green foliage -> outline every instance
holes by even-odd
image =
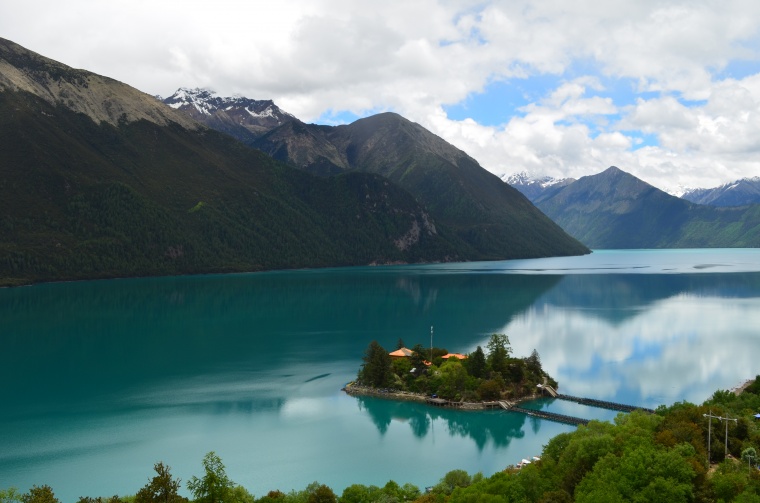
[[[438,393],[442,398],[457,400],[464,393],[468,375],[466,370],[462,364],[458,361],[448,361],[439,369],[438,374],[439,378]]]
[[[125,500],[116,495],[109,498],[99,497],[80,497],[76,503],[124,503]]]
[[[204,478],[193,477],[188,485],[197,503],[363,503],[378,502],[382,503],[537,502],[710,502],[714,501],[757,502],[760,494],[760,472],[753,466],[758,444],[757,425],[748,421],[745,429],[736,428],[729,442],[732,455],[739,459],[727,458],[709,472],[705,470],[707,422],[702,415],[711,409],[714,414],[727,414],[744,404],[745,397],[718,393],[711,400],[719,399],[723,405],[698,405],[682,402],[659,408],[655,415],[639,411],[618,415],[613,423],[593,421],[572,431],[557,435],[545,446],[540,460],[518,470],[513,467],[488,477],[478,474],[472,477],[463,470],[450,470],[428,494],[421,495],[417,486],[390,481],[381,487],[356,484],[346,487],[339,499],[328,486],[314,482],[303,490],[287,493],[272,491],[257,500],[246,490],[230,481],[218,456],[211,452],[204,457]],[[181,503],[176,494],[179,482],[171,477],[168,467],[158,462],[154,467],[157,474],[135,497],[135,503],[167,501]],[[0,492],[0,503],[59,503],[48,486],[36,487],[21,496],[14,487]],[[439,382],[454,379],[464,367],[461,362],[451,361],[437,369]],[[122,503],[115,495],[111,498],[80,498],[79,503]]]
[[[500,399],[504,396],[511,397],[521,397],[535,393],[539,384],[548,382],[556,387],[556,381],[542,371],[537,352],[525,359],[512,358],[508,337],[503,334],[494,334],[489,341],[489,356],[488,361],[480,345],[469,357],[460,360],[456,357],[441,358],[450,352],[444,348],[427,348],[417,343],[409,357],[390,359],[376,341],[371,342],[363,358],[364,363],[357,376],[359,384],[376,387],[430,394],[453,401],[471,402],[481,400],[488,401]],[[425,364],[432,354],[433,365]],[[490,368],[495,365],[503,371],[498,372]]]
[[[373,340],[368,347],[363,358],[364,363],[358,377],[359,382],[366,385],[380,388],[388,386],[390,382],[392,374],[391,366],[392,366],[391,358],[388,353],[377,341]]]
[[[464,488],[469,486],[473,482],[470,476],[465,470],[451,470],[440,481],[440,482],[433,487],[432,491],[439,494],[449,495],[457,488]]]
[[[380,488],[373,485],[367,486],[359,484],[354,484],[345,488],[339,500],[339,503],[364,503],[371,502],[400,503],[412,501],[416,500],[420,495],[419,489],[415,486],[408,483],[401,486],[394,481],[389,481],[384,487]]]
[[[488,350],[487,363],[490,370],[501,374],[506,380],[509,370],[509,360],[511,353],[510,343],[508,337],[503,334],[492,334],[487,346]]]
[[[485,356],[481,346],[477,346],[476,350],[468,356],[466,363],[469,374],[476,378],[481,379],[485,377],[486,375],[487,366]]]
[[[29,491],[21,496],[22,503],[61,503],[55,496],[51,487],[47,485],[38,486],[34,485]]]
[[[592,248],[612,249],[631,248],[696,248],[719,247],[760,247],[760,205],[728,208],[720,208],[704,205],[696,205],[668,194],[651,186],[627,173],[613,167],[602,173],[584,178],[536,200],[536,205],[571,235]]]
[[[492,379],[482,381],[477,390],[477,393],[481,400],[486,401],[492,401],[497,400],[501,397],[501,393],[503,386],[503,380],[502,382]]]
[[[6,489],[0,489],[0,503],[21,503],[21,494],[16,487],[10,487]]]
[[[161,462],[157,462],[154,466],[156,474],[144,487],[139,490],[135,496],[134,503],[187,503],[187,498],[180,496],[178,493],[181,483],[181,479],[174,479],[171,474],[170,468]]]
[[[368,117],[339,128],[289,123],[272,130],[252,143],[255,147],[297,167],[313,173],[326,174],[353,172],[375,173],[406,190],[425,206],[432,216],[460,242],[468,255],[483,259],[536,257],[589,253],[585,247],[565,234],[514,189],[486,172],[477,162],[418,125],[392,113],[384,113]],[[301,148],[290,148],[291,142],[297,142]],[[324,152],[336,153],[329,160]],[[304,150],[312,155],[303,156]]]
[[[337,498],[332,489],[325,485],[320,485],[310,493],[308,498],[307,503],[337,503]]]
[[[187,482],[187,488],[192,492],[195,503],[228,503],[233,500],[233,489],[235,485],[228,477],[224,466],[219,456],[212,451],[205,455],[202,462],[205,472],[202,478],[194,476]]]
[[[177,126],[163,127],[144,121],[113,126],[94,123],[91,119],[62,107],[54,108],[30,94],[7,91],[0,94],[0,135],[6,148],[0,150],[0,228],[4,237],[0,245],[0,285],[14,285],[41,281],[336,266],[394,262],[440,261],[473,258],[471,250],[445,226],[433,221],[411,194],[377,175],[356,173],[321,179],[276,162],[269,157],[214,131],[188,131]],[[403,240],[415,226],[423,231],[413,240]],[[425,232],[425,220],[436,227],[436,232]]]

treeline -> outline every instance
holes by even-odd
[[[185,485],[193,499],[180,495],[181,481],[171,475],[170,468],[158,462],[154,467],[156,474],[134,496],[105,498],[80,497],[77,503],[381,503],[564,502],[658,502],[679,503],[736,502],[747,503],[760,502],[760,476],[757,447],[760,443],[760,430],[754,416],[760,408],[760,380],[760,376],[740,395],[720,390],[701,406],[681,401],[669,407],[660,406],[654,415],[638,412],[618,415],[614,423],[594,421],[573,431],[555,436],[545,447],[539,460],[520,469],[512,466],[489,477],[457,470],[448,473],[436,484],[422,492],[417,486],[389,481],[384,487],[355,484],[345,488],[339,497],[329,486],[314,482],[302,490],[285,493],[275,489],[258,498],[229,479],[221,459],[212,451],[203,458],[204,476],[191,478]],[[33,487],[24,495],[14,488],[0,490],[0,503],[60,503],[48,485]]]
[[[422,393],[456,401],[489,401],[522,397],[536,393],[539,385],[548,384],[556,388],[558,383],[542,369],[540,358],[536,350],[527,358],[513,358],[508,335],[493,333],[487,345],[487,356],[481,346],[461,360],[455,356],[443,359],[450,352],[443,348],[424,348],[420,343],[414,346],[409,357],[393,358],[376,340],[370,343],[363,358],[364,362],[357,376],[357,384],[375,388]],[[403,341],[399,340],[397,350],[404,347]]]

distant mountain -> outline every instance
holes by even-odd
[[[283,111],[270,100],[257,100],[240,97],[219,97],[212,91],[205,89],[194,89],[180,88],[171,96],[161,100],[169,106],[184,113],[193,119],[214,129],[230,135],[245,143],[249,143],[265,132],[295,119],[295,117]]]
[[[539,208],[563,227],[566,231],[592,248],[604,249],[627,248],[760,247],[760,204],[742,208],[717,208],[694,204],[670,195],[615,167],[611,167],[598,175],[583,177],[554,193],[546,194],[535,202]]]
[[[724,207],[741,206],[752,204],[760,204],[760,177],[755,177],[751,178],[745,178],[710,189],[687,189],[680,197],[694,203],[707,205]]]
[[[480,257],[448,227],[438,221],[405,190],[374,174],[354,173],[323,179],[288,166],[227,136],[208,128],[146,94],[114,80],[60,64],[0,38],[0,264],[0,285],[56,280],[239,271],[404,262],[464,260]]]
[[[574,182],[574,178],[556,178],[548,176],[537,178],[533,178],[525,172],[509,175],[503,175],[501,179],[522,193],[530,200],[534,202],[548,192],[554,192]]]
[[[306,171],[324,176],[350,172],[363,172],[379,174],[407,190],[421,202],[440,223],[450,226],[459,238],[466,242],[481,259],[491,259],[566,255],[588,253],[587,248],[570,237],[531,204],[524,196],[484,169],[471,157],[420,126],[394,113],[382,113],[341,126],[319,126],[298,121],[290,121],[262,135],[252,145],[280,160]]]

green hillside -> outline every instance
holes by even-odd
[[[569,236],[558,226],[539,211],[521,194],[484,169],[471,157],[420,126],[394,113],[383,113],[359,120],[349,125],[334,127],[310,125],[292,121],[272,130],[255,141],[253,145],[276,158],[307,171],[322,175],[331,175],[343,172],[364,172],[380,174],[412,193],[440,223],[451,226],[457,236],[470,245],[481,259],[497,259],[571,255],[589,253],[587,248]]]
[[[208,128],[146,94],[117,81],[58,63],[0,38],[0,286],[43,281],[396,263],[457,261],[579,254],[589,251],[534,208],[526,199],[478,166],[475,161],[417,125],[393,114],[383,114],[345,128],[307,126],[294,119],[267,133],[267,141],[279,147],[274,156],[306,169],[295,169],[223,133]],[[302,165],[291,162],[294,154]]]
[[[423,222],[431,220],[409,194],[376,176],[353,174],[330,179],[319,178],[291,168],[220,133],[203,129],[192,131],[178,125],[160,126],[144,120],[120,125],[96,124],[88,117],[60,105],[55,107],[27,92],[0,91],[0,231],[0,284],[16,284],[39,281],[127,276],[334,266],[405,261],[435,261],[467,258],[467,247],[445,237],[446,231],[430,232]],[[396,244],[416,228],[422,229],[402,246]]]

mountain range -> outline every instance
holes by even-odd
[[[760,177],[739,179],[714,188],[687,188],[676,191],[666,191],[669,194],[697,204],[725,207],[743,206],[753,204],[760,204]],[[532,177],[526,171],[517,174],[503,175],[501,179],[521,192],[533,202],[546,198],[561,188],[577,180],[573,178],[555,178],[550,176]]]
[[[458,238],[470,245],[483,260],[523,255],[542,256],[584,252],[583,248],[561,235],[559,227],[537,211],[526,198],[480,166],[473,158],[422,127],[394,113],[382,113],[341,126],[324,126],[305,123],[267,105],[283,122],[254,139],[240,130],[236,138],[300,170],[324,177],[357,172],[378,174],[405,189],[421,203],[440,224],[452,229]],[[189,112],[210,127],[216,127],[222,114],[244,115],[239,108],[232,105],[233,98],[217,98],[200,90],[181,89],[163,103]],[[214,111],[210,114],[196,113],[197,109]],[[248,102],[248,106],[253,103],[262,108],[264,102]]]
[[[0,38],[0,263],[0,284],[7,285],[56,280],[259,270],[385,263],[517,258],[588,253],[588,249],[561,230],[519,193],[479,167],[475,161],[418,126],[398,116],[385,114],[330,134],[331,128],[302,124],[270,103],[240,98],[218,101],[215,109],[194,106],[195,113],[182,110],[182,100],[167,104],[120,82],[54,61]],[[296,145],[315,134],[320,144],[338,154],[335,163],[316,154],[296,156]],[[267,154],[198,121],[193,115],[217,118],[216,127],[225,126],[247,136],[245,142],[278,147]],[[318,159],[294,167],[295,159]],[[390,143],[405,140],[403,148]]]
[[[546,190],[533,201],[539,208],[572,235],[592,248],[605,249],[628,248],[689,248],[712,247],[760,247],[760,204],[733,208],[698,205],[668,194],[613,166],[599,174],[583,177],[556,190]]]
[[[760,177],[754,177],[750,178],[745,178],[728,183],[718,187],[706,189],[686,189],[680,197],[694,203],[715,206],[727,207],[748,205],[751,204],[760,204]]]

